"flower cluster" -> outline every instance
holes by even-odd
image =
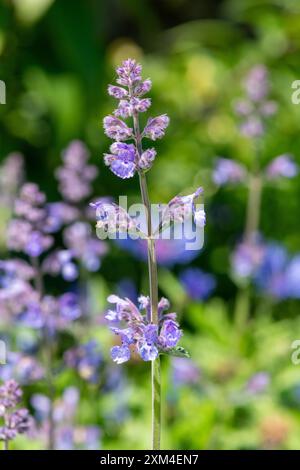
[[[208,298],[211,294],[215,288],[216,282],[214,276],[210,274],[204,272],[198,268],[188,268],[181,272],[180,277],[181,282],[184,288],[191,299],[198,300],[204,300]]]
[[[49,235],[48,224],[48,213],[46,205],[46,198],[45,194],[41,192],[36,184],[32,183],[25,183],[21,189],[19,197],[15,202],[15,213],[16,217],[9,224],[7,236],[8,244],[8,248],[17,251],[22,252],[31,257],[38,257],[52,246],[53,242],[53,238]]]
[[[22,183],[24,175],[24,164],[23,155],[19,153],[15,152],[8,155],[5,159],[1,166],[0,171],[0,203],[4,205],[11,207],[13,200],[17,192],[19,185]]]
[[[110,309],[107,313],[105,318],[111,323],[111,330],[121,339],[121,345],[114,346],[111,350],[111,357],[116,363],[120,364],[129,360],[131,356],[131,350],[133,350],[145,361],[152,361],[156,359],[160,353],[170,353],[177,345],[182,333],[177,322],[175,313],[164,313],[169,307],[169,301],[163,297],[158,304],[159,325],[151,324],[150,313],[150,301],[148,297],[144,296],[139,297],[139,308],[131,301],[127,298],[121,298],[115,295],[108,296],[108,301],[114,305],[114,310]],[[127,328],[119,328],[123,324]]]
[[[97,167],[93,165],[88,165],[87,161],[89,157],[89,153],[85,145],[81,141],[77,140],[71,142],[63,154],[63,166],[58,168],[56,172],[56,175],[59,182],[59,189],[65,200],[71,203],[77,203],[90,196],[92,189],[91,184],[96,177],[98,173]]]
[[[235,184],[245,182],[250,175],[245,166],[230,159],[222,158],[217,158],[213,172],[213,180],[219,187],[228,184]],[[290,179],[298,175],[299,169],[292,156],[288,154],[283,154],[274,158],[265,168],[261,173],[262,176],[265,180],[270,181],[278,180],[284,178]]]
[[[69,387],[65,389],[61,398],[55,401],[53,408],[53,419],[55,423],[54,444],[55,450],[70,450],[75,449],[98,450],[99,448],[101,433],[99,427],[95,426],[78,426],[74,424],[76,414],[80,397],[79,390],[75,387]],[[42,394],[34,394],[31,400],[31,404],[34,410],[37,423],[35,431],[36,438],[40,440],[47,441],[51,403],[48,397]]]
[[[0,428],[0,440],[6,442],[14,439],[19,434],[26,433],[30,428],[32,424],[31,418],[27,409],[23,408],[17,408],[18,405],[22,397],[22,391],[18,384],[13,380],[9,380],[0,386],[0,420],[2,417],[3,424]]]
[[[20,314],[28,303],[28,302],[37,300],[37,295],[30,282],[33,278],[35,274],[35,270],[29,264],[22,260],[16,259],[10,259],[12,260],[0,261],[0,305],[2,321],[6,318]]]
[[[250,71],[245,80],[244,85],[246,96],[244,99],[238,100],[235,104],[235,111],[243,120],[240,129],[242,134],[248,137],[258,137],[262,135],[264,131],[264,122],[265,118],[271,116],[277,111],[277,107],[276,103],[268,98],[269,88],[268,72],[265,66],[261,65],[255,65]]]
[[[97,383],[99,379],[100,367],[103,361],[102,355],[99,351],[99,349],[96,341],[91,340],[87,343],[80,345],[66,351],[64,357],[66,365],[69,367],[76,370],[81,378],[89,382],[93,383]]]
[[[123,179],[129,178],[133,177],[136,171],[143,172],[150,169],[156,156],[156,152],[154,148],[149,148],[141,153],[136,150],[143,138],[147,138],[153,141],[163,137],[169,122],[168,116],[164,114],[153,118],[149,118],[142,132],[137,128],[136,118],[139,113],[143,113],[149,109],[152,100],[143,97],[151,88],[151,79],[143,80],[141,76],[142,67],[133,60],[129,59],[123,62],[122,66],[117,69],[117,83],[122,86],[109,85],[108,92],[113,97],[118,100],[118,105],[113,114],[104,118],[104,129],[107,136],[115,141],[110,148],[110,153],[104,155],[104,161],[114,174]],[[127,125],[123,120],[133,116],[134,125],[134,129]],[[135,144],[125,142],[130,139],[135,139]]]
[[[82,313],[79,303],[79,298],[75,293],[67,292],[57,298],[50,295],[46,295],[37,301],[28,303],[25,309],[20,316],[20,321],[24,324],[35,329],[40,329],[42,328],[52,335],[58,330],[66,328],[71,323],[80,317]]]
[[[300,275],[300,255],[289,256],[285,248],[277,243],[266,243],[261,238],[255,237],[254,238],[243,242],[238,245],[233,255],[233,271],[236,278],[242,281],[252,280],[259,290],[275,299],[300,298],[300,287],[299,283]]]
[[[40,380],[44,378],[45,374],[44,368],[41,365],[38,360],[31,356],[27,354],[20,352],[7,352],[7,360],[5,365],[1,366],[0,371],[0,378],[4,381],[14,379],[21,384],[27,384],[35,382]]]

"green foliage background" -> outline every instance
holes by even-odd
[[[241,330],[237,321],[238,291],[230,276],[230,254],[243,229],[247,192],[247,188],[217,190],[211,179],[214,157],[220,155],[236,159],[250,167],[253,156],[252,144],[239,134],[232,110],[232,101],[241,94],[240,82],[252,65],[263,63],[269,68],[272,85],[272,97],[278,101],[279,111],[270,122],[260,157],[265,164],[275,156],[288,151],[300,163],[300,107],[291,103],[291,83],[300,77],[300,3],[296,0],[239,1],[233,0],[218,2],[183,0],[75,0],[0,0],[0,77],[7,84],[7,104],[0,107],[0,161],[12,150],[24,152],[28,179],[38,182],[52,201],[58,197],[53,171],[60,164],[60,152],[72,138],[81,138],[91,150],[92,160],[100,169],[94,196],[128,194],[132,202],[139,199],[137,180],[119,181],[103,166],[102,154],[110,143],[101,130],[101,119],[112,110],[112,101],[106,94],[107,83],[111,82],[115,65],[128,56],[133,56],[142,62],[145,76],[152,77],[152,113],[167,113],[172,120],[166,136],[158,145],[158,158],[148,177],[152,202],[165,202],[175,195],[200,184],[204,187],[207,219],[205,248],[193,264],[217,275],[218,286],[214,298],[204,304],[189,302],[178,287],[178,265],[173,270],[161,269],[160,288],[178,310],[185,332],[183,343],[203,372],[198,386],[173,389],[168,360],[163,363],[165,397],[163,444],[164,448],[183,449],[300,448],[300,368],[291,363],[291,343],[300,336],[299,301],[276,303],[252,293],[249,321]],[[104,427],[103,448],[145,448],[149,445],[150,407],[149,372],[147,364],[129,364],[126,368],[130,382],[125,392],[129,410],[128,418],[121,425],[111,428],[103,422],[102,410],[113,405],[96,393],[85,390],[78,420],[89,423],[99,416],[99,424]],[[299,220],[300,180],[296,178],[275,188],[264,188],[261,229],[266,238],[283,243],[292,253],[300,251]],[[132,277],[140,290],[146,283],[146,267],[113,246],[98,275],[91,282],[95,308],[104,308],[106,295],[123,276]],[[249,377],[257,371],[267,371],[272,379],[265,394],[252,398],[242,392]],[[109,349],[111,335],[100,327],[98,335],[105,351]],[[32,447],[36,444],[19,438],[17,447]],[[61,387],[75,380],[66,374],[62,379]],[[4,245],[0,250],[6,256]]]

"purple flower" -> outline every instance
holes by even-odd
[[[7,381],[2,385],[0,387],[0,406],[1,406],[7,409],[14,408],[15,408],[20,401],[22,397],[22,391],[19,385],[15,380],[12,379]]]
[[[141,65],[137,63],[134,59],[129,59],[128,59],[124,61],[123,62],[121,66],[116,69],[118,75],[117,82],[117,83],[123,86],[130,87],[141,81],[141,75],[142,69]]]
[[[270,378],[268,373],[264,372],[259,372],[255,374],[249,379],[249,380],[246,385],[246,389],[249,393],[254,394],[258,394],[264,392],[265,390],[268,386],[270,382]]]
[[[203,300],[207,299],[215,288],[216,284],[215,278],[210,274],[204,272],[198,268],[189,268],[180,273],[180,279],[187,293],[192,299],[197,300]]]
[[[18,383],[13,380],[7,380],[0,388],[0,418],[3,417],[3,425],[0,429],[0,440],[7,441],[14,439],[18,434],[22,434],[28,431],[32,424],[32,422],[27,409],[19,408],[21,409],[15,409],[21,400],[22,396],[22,391]]]
[[[8,247],[16,251],[21,251],[29,256],[36,257],[40,256],[43,252],[47,251],[53,244],[53,238],[47,234],[47,220],[48,216],[47,207],[45,204],[46,199],[44,194],[40,192],[38,186],[32,183],[27,183],[21,188],[19,197],[15,203],[15,212],[17,217],[10,222],[7,235],[8,243]]]
[[[78,140],[75,140],[70,143],[63,153],[63,166],[58,168],[56,172],[56,176],[59,182],[59,190],[66,201],[73,203],[77,203],[89,196],[91,194],[92,190],[91,184],[98,174],[97,168],[93,165],[88,165],[87,162],[89,157],[89,153],[84,143]]]
[[[114,116],[109,115],[111,116],[106,116],[103,121],[104,129],[105,133],[108,137],[117,141],[123,141],[128,139],[133,136],[132,135],[132,129],[127,126],[123,121]]]
[[[241,165],[232,160],[227,159],[223,158],[218,158],[213,172],[213,180],[216,184],[221,186],[228,183],[238,183],[244,181],[246,176],[246,172],[245,168]]]
[[[128,91],[125,89],[121,87],[112,85],[109,85],[108,88],[108,94],[113,97],[119,100],[120,100],[128,96]]]
[[[256,102],[258,102],[264,99],[268,93],[269,89],[268,76],[268,72],[265,66],[261,64],[258,64],[251,69],[246,78],[244,83],[246,91],[250,100]]]
[[[285,278],[284,284],[285,286],[285,297],[293,298],[298,299],[300,298],[300,254],[294,256],[286,267],[284,279]]]
[[[151,361],[155,360],[158,356],[158,350],[156,346],[152,343],[142,342],[137,345],[138,351],[141,357],[144,361]]]
[[[115,346],[111,348],[111,356],[114,362],[118,363],[116,364],[121,364],[128,361],[130,358],[130,351],[129,347],[125,344],[121,345],[123,346]]]
[[[266,174],[269,179],[274,179],[283,177],[290,178],[295,177],[298,173],[299,169],[297,164],[293,160],[291,156],[287,154],[284,154],[277,157],[270,163],[266,169]]]
[[[247,137],[252,138],[259,138],[264,132],[264,123],[266,118],[274,114],[277,110],[277,106],[275,102],[268,99],[269,85],[268,73],[266,67],[262,65],[257,65],[250,70],[244,82],[244,86],[247,98],[239,100],[234,104],[235,112],[242,118],[242,122],[240,128],[241,133]]]
[[[264,131],[264,129],[263,124],[259,118],[251,116],[245,121],[241,124],[240,129],[241,133],[245,136],[248,137],[258,137],[262,135]]]
[[[112,154],[105,154],[104,157],[105,164],[110,167],[111,171],[117,176],[123,179],[129,178],[133,176],[136,170],[136,152],[135,148],[133,144],[127,144],[119,142],[115,142],[110,148]]]
[[[162,346],[167,349],[175,347],[177,344],[182,335],[182,331],[179,328],[178,323],[172,320],[167,320],[165,321],[164,321],[160,332],[159,341]]]
[[[6,205],[11,208],[14,198],[21,183],[23,179],[24,175],[24,159],[22,154],[15,152],[8,155],[3,162],[0,168],[0,189],[1,187],[0,200],[1,204]]]
[[[146,125],[144,129],[143,135],[149,138],[154,141],[163,137],[165,133],[165,130],[168,126],[170,121],[168,116],[165,114],[153,118],[149,118]]]
[[[259,238],[255,237],[252,240],[244,241],[239,244],[236,248],[232,256],[232,262],[233,272],[236,277],[244,279],[253,277],[256,272],[258,267],[263,259],[265,249],[264,245]]]
[[[119,364],[130,360],[130,351],[129,346],[131,345],[144,361],[154,361],[160,352],[167,352],[173,349],[177,344],[182,334],[178,326],[175,313],[164,313],[169,307],[169,301],[163,297],[158,304],[159,325],[152,324],[150,317],[150,305],[149,298],[144,296],[139,297],[139,309],[128,299],[119,298],[118,296],[113,295],[108,298],[109,302],[115,304],[115,310],[109,310],[105,318],[114,324],[118,323],[122,324],[126,323],[126,328],[111,327],[111,330],[120,337],[122,343],[121,346],[114,346],[111,350],[112,359]]]
[[[193,385],[199,383],[200,377],[201,377],[201,373],[199,369],[196,364],[189,359],[183,358],[176,358],[178,357],[172,359],[173,381],[175,386],[188,385]]]
[[[155,159],[156,155],[156,151],[154,148],[150,148],[146,150],[145,150],[140,157],[138,164],[139,168],[146,171],[150,169]]]
[[[100,236],[110,234],[128,233],[132,232],[135,234],[142,235],[135,220],[129,216],[125,209],[113,203],[108,202],[101,200],[95,203],[91,203],[90,206],[96,209],[97,225],[96,223],[97,233]]]
[[[165,130],[169,123],[169,119],[165,114],[157,117],[148,119],[146,126],[141,133],[137,128],[137,117],[139,113],[145,113],[149,108],[152,101],[148,98],[141,98],[151,89],[151,82],[149,79],[142,81],[141,74],[143,68],[132,59],[127,59],[117,70],[117,82],[122,87],[109,85],[108,89],[108,93],[119,101],[117,108],[113,112],[114,115],[105,116],[104,121],[104,129],[107,136],[117,141],[111,147],[111,154],[105,154],[104,157],[105,164],[109,166],[112,172],[117,176],[123,179],[132,177],[136,171],[143,172],[149,170],[156,156],[156,152],[153,148],[143,151],[141,150],[143,137],[147,137],[153,140],[163,137]],[[123,120],[129,118],[133,118],[134,130],[126,124]],[[120,144],[120,142],[130,138],[134,139],[134,144]],[[139,135],[137,139],[136,134],[137,131]]]
[[[82,314],[81,309],[79,303],[79,299],[77,295],[73,293],[69,292],[66,293],[59,297],[58,302],[59,311],[62,318],[69,322],[79,318]]]
[[[24,384],[35,382],[41,380],[44,376],[44,370],[38,361],[34,357],[20,353],[15,353],[9,352],[7,355],[7,363],[0,368],[0,378],[3,380],[16,379],[19,383]]]
[[[63,278],[67,281],[72,282],[78,278],[78,269],[76,265],[73,261],[73,253],[69,250],[57,250],[49,255],[44,261],[42,266],[43,268],[43,272],[50,274],[54,276],[61,274]]]
[[[101,264],[101,260],[107,251],[107,247],[105,243],[93,236],[90,224],[85,222],[76,222],[64,229],[63,236],[64,242],[73,258],[77,259],[88,271],[94,272],[98,270]],[[68,260],[62,267],[64,276],[73,276],[76,272],[74,265]]]
[[[91,340],[89,342],[74,348],[70,349],[65,353],[64,358],[67,365],[72,368],[77,370],[80,377],[85,380],[92,383],[97,383],[99,379],[100,369],[103,360],[102,355],[99,350],[98,345],[96,341]]]

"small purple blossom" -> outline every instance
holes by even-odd
[[[129,345],[124,344],[120,346],[115,346],[111,348],[111,356],[114,362],[118,363],[116,364],[121,364],[128,361],[130,358],[130,350],[128,346]]]
[[[93,236],[90,224],[86,222],[80,222],[78,221],[65,228],[63,234],[64,242],[73,258],[77,259],[85,268],[88,271],[94,272],[98,270],[101,264],[102,257],[107,253],[107,246],[104,242]],[[74,266],[70,260],[63,266],[64,276],[72,276],[74,272]]]
[[[65,353],[64,358],[66,364],[70,367],[77,370],[80,377],[85,380],[92,383],[97,383],[99,379],[100,367],[103,361],[102,355],[99,349],[97,342],[93,340],[77,347],[70,349]]]
[[[254,395],[259,394],[264,392],[268,386],[270,382],[270,377],[268,373],[264,372],[259,372],[255,374],[247,381],[246,388],[247,392]]]
[[[160,331],[159,341],[162,346],[167,349],[175,347],[177,344],[182,335],[182,331],[179,328],[179,327],[178,323],[173,320],[166,320],[165,322],[164,320],[162,327]]]
[[[189,359],[183,358],[178,358],[176,357],[172,359],[173,379],[174,384],[176,387],[184,385],[194,385],[199,383],[201,376],[201,372],[198,366]]]
[[[153,118],[149,118],[143,132],[138,131],[139,135],[138,141],[134,135],[137,131],[134,123],[134,129],[127,126],[123,119],[131,118],[136,119],[139,113],[143,113],[147,111],[151,105],[151,100],[148,98],[142,98],[151,88],[151,80],[148,79],[143,81],[141,77],[142,67],[132,59],[127,59],[117,70],[117,82],[122,87],[109,85],[108,89],[108,93],[119,101],[117,108],[113,111],[113,115],[106,116],[103,121],[105,134],[112,139],[117,141],[110,148],[112,154],[105,154],[104,159],[105,163],[115,175],[123,179],[133,177],[136,172],[144,172],[149,170],[156,156],[156,151],[152,148],[141,152],[139,147],[144,137],[154,140],[163,137],[165,130],[169,123],[169,119],[166,114]],[[120,142],[131,138],[135,140],[134,144],[121,144]]]
[[[236,114],[240,116],[242,120],[240,127],[240,132],[245,136],[251,138],[258,138],[264,133],[265,125],[264,125],[266,118],[274,114],[277,109],[276,103],[268,98],[270,88],[268,75],[268,71],[264,65],[255,65],[249,72],[244,81],[244,88],[246,95],[246,97],[235,102],[234,107]]]
[[[104,161],[106,165],[110,167],[111,171],[117,176],[123,179],[129,178],[135,175],[136,167],[136,152],[135,148],[133,144],[129,144],[118,142],[113,143],[110,148],[112,154],[104,154]]]
[[[292,178],[298,175],[299,169],[297,164],[296,164],[291,156],[287,154],[284,154],[277,157],[270,163],[266,169],[266,174],[269,179],[275,179],[283,177],[288,178]]]
[[[204,300],[208,298],[216,287],[216,282],[214,276],[210,274],[204,272],[198,268],[188,268],[180,273],[180,279],[188,295],[194,300]]]
[[[98,173],[97,167],[93,165],[88,165],[87,162],[89,157],[89,153],[84,143],[78,140],[75,140],[70,143],[63,153],[63,166],[59,167],[56,172],[56,176],[59,182],[59,190],[66,201],[73,203],[77,203],[91,195],[92,189],[91,184],[96,177]]]
[[[53,239],[47,232],[47,221],[48,215],[45,195],[41,192],[36,184],[32,183],[25,183],[21,189],[19,196],[15,202],[15,213],[17,218],[12,219],[8,227],[7,236],[8,247],[13,250],[23,252],[29,256],[33,257],[37,257],[50,248],[53,243]]]
[[[218,158],[213,172],[213,180],[217,185],[221,186],[230,183],[239,183],[245,180],[247,172],[243,166],[239,164],[232,160],[224,158]]]
[[[108,137],[117,141],[121,141],[128,140],[131,136],[132,138],[132,129],[127,126],[122,120],[114,116],[106,116],[103,121],[104,129],[105,133]]]
[[[153,118],[149,118],[146,125],[144,129],[143,135],[149,138],[154,141],[161,138],[165,135],[165,131],[168,126],[170,121],[168,116],[165,114]]]
[[[253,239],[241,242],[242,243],[238,244],[232,256],[232,266],[234,275],[238,278],[245,279],[253,277],[256,272],[258,267],[263,259],[265,249],[264,245],[258,237],[254,237]]]
[[[32,425],[32,421],[28,410],[24,408],[16,408],[21,400],[22,396],[22,391],[19,385],[13,380],[9,380],[0,386],[0,419],[3,418],[3,424],[0,428],[0,441],[9,441],[14,439],[18,434],[22,434],[28,431]]]
[[[142,296],[139,299],[139,308],[128,299],[123,299],[117,296],[113,295],[108,298],[109,302],[115,305],[115,309],[107,311],[106,319],[113,324],[126,324],[126,328],[119,328],[112,325],[111,330],[121,338],[121,345],[114,346],[111,350],[111,356],[114,362],[120,364],[129,360],[131,355],[131,347],[137,352],[144,361],[150,361],[155,360],[160,352],[167,352],[176,347],[178,342],[182,335],[177,322],[175,313],[164,313],[169,306],[169,301],[163,297],[160,301],[158,307],[159,321],[159,325],[152,324],[150,320],[149,310],[150,306],[148,297]]]

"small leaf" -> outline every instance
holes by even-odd
[[[173,348],[163,352],[163,354],[165,354],[170,355],[175,357],[190,358],[190,354],[187,350],[182,347],[178,346],[179,347]]]

